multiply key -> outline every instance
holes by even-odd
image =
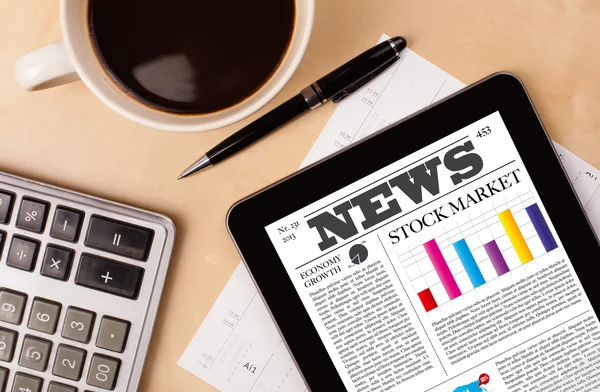
[[[46,250],[40,272],[42,275],[65,281],[67,280],[69,275],[74,252],[73,250],[52,245],[49,245]]]
[[[87,254],[82,254],[75,280],[76,284],[113,294],[133,299],[137,298],[144,271],[142,268],[137,267]]]

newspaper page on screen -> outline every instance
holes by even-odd
[[[498,111],[270,225],[265,228],[348,391],[530,391],[597,390],[600,386],[600,337],[597,318]]]

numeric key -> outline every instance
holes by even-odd
[[[2,321],[17,325],[21,324],[27,296],[26,294],[7,289],[0,289],[0,321]]]
[[[90,336],[92,331],[95,318],[95,313],[85,310],[73,307],[68,307],[66,314],[61,337],[83,343],[88,343],[90,340]]]
[[[52,381],[54,382],[50,382],[48,389],[48,392],[77,392],[77,388],[62,384]]]
[[[15,347],[18,337],[18,333],[14,331],[2,328],[0,328],[0,361],[11,362],[13,358],[14,354]]]
[[[47,212],[49,208],[49,204],[43,201],[26,198],[24,198],[21,203],[16,225],[19,228],[38,233],[42,233],[44,230]]]
[[[120,365],[120,361],[114,358],[97,354],[93,354],[87,379],[87,384],[101,388],[110,390],[114,389],[116,383]]]
[[[52,372],[54,375],[75,381],[78,381],[81,377],[82,370],[86,355],[86,351],[67,345],[61,344],[58,348]]]
[[[31,329],[49,334],[54,334],[56,330],[61,309],[61,305],[62,304],[42,299],[38,298],[34,299],[30,316],[28,326]]]
[[[9,370],[3,367],[0,367],[0,392],[5,392],[9,374]]]
[[[43,381],[41,378],[30,375],[25,373],[17,372],[14,379],[12,388],[12,392],[41,392]]]
[[[50,353],[52,346],[52,342],[31,336],[26,336],[24,340],[19,361],[19,365],[24,367],[42,372],[46,370]]]

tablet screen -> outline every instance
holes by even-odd
[[[600,386],[600,328],[595,314],[520,156],[537,152],[517,150],[498,111],[275,222],[265,228],[293,284],[348,391],[532,391],[597,390]]]

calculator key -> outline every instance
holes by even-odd
[[[52,372],[54,375],[76,381],[80,379],[87,351],[66,345],[61,344],[58,348]]]
[[[6,386],[8,379],[9,374],[9,370],[3,367],[0,367],[0,392],[5,392],[6,390]]]
[[[52,342],[30,336],[26,336],[24,340],[18,365],[42,372],[46,370],[52,345]]]
[[[0,231],[0,256],[1,258],[2,254],[7,233],[3,231]]]
[[[49,207],[48,203],[37,200],[24,198],[21,203],[16,225],[19,228],[33,232],[40,233],[44,231],[46,216]]]
[[[68,307],[66,314],[64,324],[62,331],[62,337],[83,343],[87,343],[89,342],[95,318],[95,313],[85,310],[72,307]]]
[[[27,296],[26,294],[6,289],[0,289],[0,321],[2,321],[17,325],[21,324]]]
[[[11,392],[41,392],[43,381],[41,378],[30,375],[25,373],[17,372],[15,375]]]
[[[54,245],[48,245],[44,256],[40,273],[45,276],[65,281],[68,279],[70,273],[74,251],[70,249],[56,246]]]
[[[6,224],[9,222],[12,210],[12,207],[14,196],[13,194],[2,191],[0,191],[0,224]]]
[[[38,298],[34,299],[30,316],[28,326],[31,329],[49,334],[54,334],[56,330],[61,309],[61,304],[51,301]]]
[[[27,271],[31,271],[34,269],[39,247],[39,242],[30,238],[14,236],[12,240],[6,263],[12,267],[21,269]]]
[[[75,280],[76,284],[113,294],[133,299],[137,298],[144,271],[142,268],[137,267],[87,254],[82,254]]]
[[[62,207],[57,207],[49,236],[71,242],[77,242],[80,232],[83,219],[84,213],[79,211],[69,209]]]
[[[124,351],[125,346],[129,330],[130,324],[128,321],[118,319],[106,316],[104,316],[101,321],[96,344],[97,347],[120,353]]]
[[[101,388],[112,390],[114,389],[116,382],[120,365],[120,361],[117,359],[97,354],[93,354],[87,379],[87,384]]]
[[[153,231],[151,230],[97,216],[93,216],[90,221],[89,227],[85,241],[85,245],[94,248],[106,251],[112,253],[144,261],[146,260],[149,252],[153,237]]]
[[[14,354],[15,347],[18,337],[18,333],[14,331],[4,328],[0,328],[0,361],[11,362],[13,358]]]
[[[48,392],[77,392],[77,388],[63,384],[58,383],[53,381],[54,382],[50,382],[48,390]]]

